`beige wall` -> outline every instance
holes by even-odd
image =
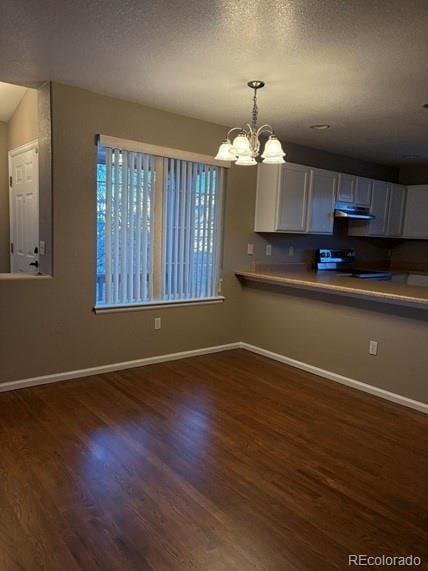
[[[403,310],[380,304],[352,301],[325,295],[293,294],[289,290],[270,288],[244,287],[243,292],[242,321],[243,341],[286,356],[422,402],[428,402],[428,327],[427,312]],[[367,353],[370,339],[379,341],[379,351],[377,356],[371,356]]]
[[[428,240],[404,240],[406,241],[401,241],[393,248],[391,260],[393,262],[404,262],[411,263],[415,262],[418,264],[428,264]]]
[[[94,315],[96,236],[96,159],[95,134],[102,133],[212,155],[225,133],[225,128],[204,122],[97,95],[79,89],[53,84],[53,150],[54,276],[51,280],[27,281],[0,281],[0,378],[4,381],[93,366],[237,341],[240,336],[240,286],[233,274],[245,245],[244,229],[241,225],[240,214],[251,207],[247,199],[248,189],[255,187],[255,169],[232,168],[228,176],[226,196],[224,273],[224,293],[227,299],[225,304],[150,310],[120,314]],[[154,332],[153,321],[154,316],[162,316],[162,329]]]
[[[398,182],[399,173],[399,169],[391,166],[376,164],[361,160],[336,154],[319,149],[306,147],[292,142],[283,141],[284,150],[287,152],[286,160],[290,162],[346,173],[382,180],[394,182]]]
[[[54,278],[41,281],[0,281],[0,379],[5,381],[129,360],[243,340],[306,362],[425,401],[423,381],[426,380],[428,333],[427,321],[424,314],[360,303],[333,302],[324,297],[299,296],[242,287],[234,275],[234,270],[254,259],[246,255],[246,243],[256,243],[256,252],[262,252],[266,237],[253,234],[256,169],[235,167],[229,170],[226,197],[224,256],[224,291],[226,302],[220,305],[158,309],[95,316],[92,311],[95,290],[96,156],[94,137],[98,132],[212,155],[225,134],[223,127],[94,94],[76,88],[53,84]],[[379,357],[367,356],[368,340],[373,338],[380,341]],[[154,332],[152,319],[156,316],[162,316],[162,329]],[[279,256],[283,254],[288,238],[284,236]]]
[[[8,163],[7,130],[7,124],[3,122],[0,122],[0,273],[9,271],[9,198],[8,175]]]
[[[13,115],[8,122],[8,149],[11,150],[23,145],[38,138],[38,108],[37,91],[33,89],[28,89],[15,111]]]
[[[411,185],[428,184],[428,164],[424,165],[420,165],[406,166],[401,167],[399,173],[399,183],[407,185]]]

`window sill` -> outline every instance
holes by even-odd
[[[15,273],[0,273],[0,281],[28,281],[52,279],[52,275],[48,274],[37,274]]]
[[[174,301],[155,301],[144,304],[109,305],[103,306],[95,306],[93,310],[97,314],[135,311],[155,309],[171,308],[175,307],[207,305],[223,303],[225,299],[224,296],[218,296],[216,297],[197,299],[186,299]]]

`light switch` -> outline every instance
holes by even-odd
[[[254,244],[250,243],[247,246],[247,254],[249,255],[253,255],[254,253]]]
[[[376,356],[378,352],[378,342],[373,340],[370,340],[369,343],[369,354],[372,355]]]

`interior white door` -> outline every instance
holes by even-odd
[[[38,252],[39,242],[39,190],[38,161],[38,148],[37,141],[9,152],[10,212],[11,272],[37,273],[39,258]]]

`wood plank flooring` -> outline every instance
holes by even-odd
[[[241,350],[237,350],[0,394],[0,570],[197,570],[327,570],[348,568],[348,553],[414,555],[427,559],[427,416]]]

